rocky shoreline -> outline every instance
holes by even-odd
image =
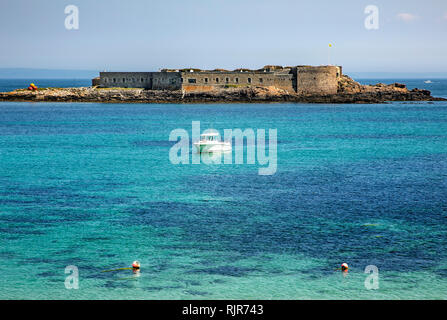
[[[337,94],[329,95],[300,95],[272,87],[248,87],[230,88],[212,91],[200,92],[189,92],[161,90],[149,90],[134,88],[106,88],[90,87],[68,88],[41,88],[37,90],[18,89],[10,92],[0,92],[0,101],[23,101],[46,102],[90,102],[113,103],[255,103],[278,102],[313,103],[384,103],[390,101],[447,101],[447,99],[432,97],[430,91],[418,89],[408,90],[404,84],[395,83],[390,85],[381,84],[371,85],[362,85],[345,75],[339,81]]]

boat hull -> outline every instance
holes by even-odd
[[[195,146],[198,153],[204,153],[219,152],[230,151],[231,149],[231,144],[227,143],[206,144],[199,143],[194,143]]]

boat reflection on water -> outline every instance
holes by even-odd
[[[200,156],[201,162],[205,164],[218,164],[225,163],[225,157],[232,157],[232,150],[228,150],[224,151],[220,151],[196,153],[196,155]]]

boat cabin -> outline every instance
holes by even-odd
[[[214,133],[206,133],[201,135],[201,141],[219,141],[219,133],[216,133],[212,132]]]

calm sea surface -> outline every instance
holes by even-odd
[[[415,102],[369,105],[239,104],[188,105],[0,102],[0,299],[447,299],[447,102]],[[258,176],[259,164],[175,165],[169,161],[169,133],[180,127],[191,133],[191,121],[200,121],[202,130],[212,127],[223,133],[223,129],[278,129],[277,173],[270,176]],[[430,89],[435,96],[447,96],[447,80],[434,79],[431,85],[418,80],[395,79],[381,82],[402,82],[414,87]],[[65,289],[65,266],[75,265],[79,271],[79,290]],[[379,268],[379,290],[367,290],[364,284],[368,264]],[[46,80],[33,82],[40,86],[87,86],[91,80]],[[29,80],[0,80],[0,92],[29,85]],[[142,264],[141,276],[135,277],[131,271],[100,272],[109,269],[128,267],[135,259]],[[347,276],[335,270],[343,261],[351,266]],[[373,84],[381,80],[364,80]]]

